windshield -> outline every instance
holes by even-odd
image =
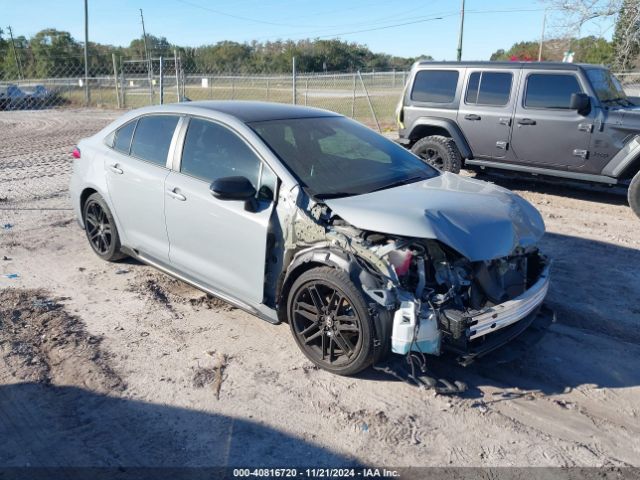
[[[600,68],[594,69],[587,69],[586,72],[590,82],[596,93],[596,94],[600,101],[605,102],[626,99],[626,95],[622,86],[618,79],[609,72],[608,70]]]
[[[437,170],[425,164],[417,157],[402,147],[356,122],[344,117],[320,117],[316,118],[289,119],[257,122],[249,124],[308,191],[318,199],[357,195],[431,178],[438,175]]]

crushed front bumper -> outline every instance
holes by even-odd
[[[500,330],[524,319],[542,304],[548,291],[550,279],[549,278],[549,266],[546,266],[534,285],[519,296],[503,303],[488,308],[477,314],[470,317],[470,329],[468,338],[472,340]]]
[[[458,342],[454,343],[444,344],[444,348],[459,355],[459,361],[464,365],[469,364],[475,359],[489,353],[510,342],[527,331],[527,335],[519,339],[519,343],[536,343],[545,331],[554,320],[554,315],[552,311],[544,307],[543,303],[549,288],[549,267],[547,264],[534,285],[521,295],[511,300],[475,313],[467,317],[468,326],[464,334],[466,338],[463,344]]]

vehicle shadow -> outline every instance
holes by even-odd
[[[466,367],[459,366],[450,354],[439,357],[427,356],[427,376],[449,382],[464,382],[469,389],[461,395],[472,398],[481,397],[480,385],[492,385],[503,389],[516,387],[522,390],[536,390],[548,394],[556,394],[584,385],[613,388],[640,387],[640,371],[637,367],[640,359],[640,303],[640,250],[577,237],[558,234],[546,234],[541,243],[541,248],[553,261],[551,275],[552,280],[546,303],[556,314],[556,321],[536,345],[528,345],[517,341],[507,345]],[[359,378],[377,381],[399,381],[390,375],[370,369]],[[392,370],[408,372],[405,358],[394,354],[385,365]]]
[[[511,190],[526,190],[543,194],[562,196],[579,200],[590,201],[613,205],[628,205],[625,187],[612,187],[596,185],[563,179],[541,178],[530,178],[491,171],[475,171],[475,178],[489,182]]]
[[[104,395],[80,388],[32,383],[19,383],[0,387],[0,477],[6,478],[2,472],[22,473],[22,478],[68,478],[64,468],[100,467],[96,472],[85,471],[83,475],[70,478],[123,478],[116,474],[132,470],[135,474],[130,478],[152,478],[200,478],[197,473],[207,473],[206,478],[221,478],[207,471],[206,467],[249,466],[261,467],[304,466],[358,466],[354,460],[257,422],[216,414]],[[25,466],[51,469],[51,476],[32,475]],[[170,477],[158,473],[167,473],[157,469],[175,469]]]

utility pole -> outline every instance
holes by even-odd
[[[22,68],[21,63],[17,54],[11,26],[7,26],[8,29],[11,41],[14,57],[16,65],[18,69],[18,75],[20,80],[24,79],[23,78]]]
[[[89,75],[88,70],[88,37],[89,39],[88,30],[88,0],[84,0],[84,27],[85,31],[84,50],[84,64],[85,76],[84,80],[85,86],[85,102],[86,106],[89,106],[90,102]]]
[[[463,34],[464,24],[465,2],[465,0],[462,0],[461,7],[460,22],[459,37],[457,53],[457,61],[461,61],[462,55]]]
[[[540,40],[538,56],[538,62],[542,62],[542,54],[543,46],[545,31],[547,13],[547,9],[545,9],[543,18],[541,35]]]
[[[153,94],[152,79],[151,60],[149,56],[147,44],[146,32],[145,27],[143,14],[143,10],[140,9],[141,20],[143,33],[143,41],[145,56],[147,62],[148,72],[149,90],[151,103],[153,103]]]

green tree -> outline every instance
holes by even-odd
[[[83,70],[82,49],[78,43],[72,38],[69,32],[59,31],[55,29],[46,29],[39,32],[29,40],[28,45],[33,54],[32,74],[38,77],[48,77],[66,75],[74,75]]]

